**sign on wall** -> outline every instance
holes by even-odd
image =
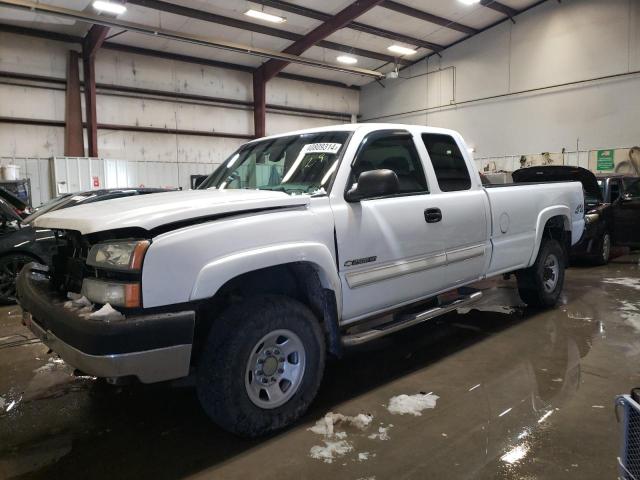
[[[597,171],[609,171],[614,169],[614,152],[613,148],[608,150],[597,150]]]

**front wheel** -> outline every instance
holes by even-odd
[[[564,250],[558,241],[553,239],[545,239],[542,244],[535,262],[531,267],[516,272],[519,294],[522,300],[530,307],[543,308],[551,307],[556,304],[562,290],[564,281],[566,260]]]
[[[308,308],[300,302],[283,296],[270,295],[252,298],[232,306],[214,322],[197,369],[197,392],[202,407],[212,420],[225,429],[242,436],[254,437],[266,434],[288,426],[300,417],[306,410],[318,391],[324,370],[325,358],[325,345],[323,333],[319,322]]]

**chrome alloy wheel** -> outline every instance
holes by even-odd
[[[544,263],[543,274],[543,282],[544,288],[547,293],[553,292],[556,287],[558,281],[559,275],[559,262],[557,257],[553,254],[549,254],[546,258]]]
[[[267,334],[254,345],[247,363],[245,375],[245,387],[250,400],[258,407],[266,409],[276,408],[286,403],[296,392],[300,386],[304,375],[306,355],[304,345],[298,336],[290,330],[278,329]]]

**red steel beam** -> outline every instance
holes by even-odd
[[[381,7],[406,15],[454,30],[470,35],[478,33],[476,29],[450,20],[446,18],[440,17],[424,11],[390,0],[386,0],[382,2]]]
[[[266,135],[266,81],[263,76],[261,69],[256,69],[253,74],[253,93],[254,125],[254,135],[256,139]]]
[[[65,156],[84,156],[83,126],[82,121],[81,98],[79,70],[79,56],[78,52],[70,49],[68,59],[66,85],[65,112],[65,133],[64,152]]]
[[[88,143],[87,154],[90,157],[98,157],[97,134],[96,90],[95,71],[95,54],[106,38],[109,28],[104,26],[94,24],[85,37],[82,44],[85,102],[85,113],[87,128],[87,139]]]
[[[381,3],[384,0],[359,0],[351,4],[341,11],[286,48],[283,52],[292,55],[300,55],[308,49],[322,41],[327,37],[338,30],[346,26],[355,19]],[[262,71],[263,78],[267,81],[271,79],[287,66],[289,63],[284,61],[271,59],[258,68]]]

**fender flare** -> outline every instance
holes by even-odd
[[[564,221],[564,227],[565,231],[572,232],[571,215],[570,207],[563,205],[557,205],[548,207],[542,210],[538,215],[536,223],[536,227],[534,248],[530,260],[529,258],[528,266],[530,266],[534,263],[540,248],[545,226],[549,219],[553,217],[561,216]]]
[[[304,262],[312,264],[317,272],[323,287],[335,291],[336,305],[340,316],[342,304],[342,298],[341,285],[333,255],[324,244],[313,242],[294,242],[274,245],[240,252],[218,258],[203,266],[197,276],[190,295],[191,301],[213,297],[222,286],[234,278],[246,273],[264,268],[296,262]]]

